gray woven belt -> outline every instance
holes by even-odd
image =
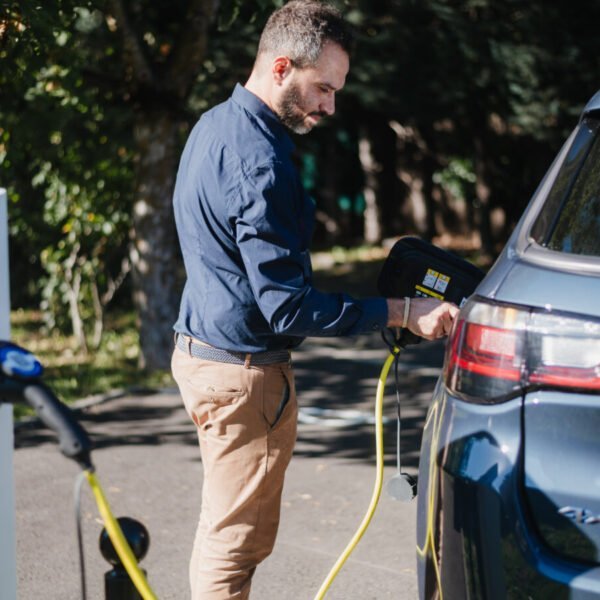
[[[201,345],[185,339],[182,335],[178,334],[176,342],[177,347],[184,352],[196,358],[223,363],[242,365],[246,364],[248,354],[240,352],[231,352],[209,346]],[[256,365],[265,365],[279,363],[289,362],[290,358],[290,353],[286,350],[277,350],[254,353],[250,354],[249,364]]]

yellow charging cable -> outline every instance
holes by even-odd
[[[139,567],[136,559],[127,541],[124,536],[119,524],[111,512],[110,507],[96,476],[91,470],[87,469],[84,472],[95,498],[101,516],[105,524],[106,529],[110,539],[122,563],[143,600],[157,600],[156,596],[150,587],[144,574]]]
[[[333,581],[360,540],[368,527],[376,509],[381,493],[383,481],[383,400],[385,385],[391,365],[400,351],[399,347],[394,347],[384,364],[379,377],[376,397],[375,414],[376,436],[376,478],[370,504],[360,525],[352,538],[334,565],[315,596],[315,600],[322,600]],[[156,596],[150,587],[144,574],[140,569],[129,545],[125,538],[119,525],[112,512],[96,476],[90,469],[84,472],[96,500],[100,514],[105,524],[107,532],[120,559],[136,588],[144,600],[157,600]]]
[[[429,463],[429,486],[427,501],[426,531],[424,543],[422,549],[418,544],[416,549],[417,553],[422,559],[426,560],[429,553],[433,566],[438,590],[439,600],[443,600],[443,595],[440,568],[438,561],[434,536],[434,505],[436,493],[437,479],[435,476],[435,459],[437,455],[437,445],[439,437],[439,432],[445,407],[445,402],[444,402],[438,415],[438,405],[435,405],[428,418],[425,427],[427,427],[430,421],[433,421],[432,446],[430,450]]]
[[[375,415],[376,437],[376,478],[370,504],[361,524],[323,582],[314,600],[322,600],[331,584],[358,543],[368,527],[376,509],[382,489],[383,479],[383,400],[385,385],[390,368],[401,349],[395,346],[383,365],[379,378],[376,396]]]

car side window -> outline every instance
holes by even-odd
[[[572,254],[600,256],[600,144],[598,132],[600,128],[596,120],[587,119],[582,125],[559,172],[546,202],[531,231],[532,237],[540,244],[552,250]]]

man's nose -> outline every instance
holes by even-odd
[[[320,111],[328,115],[333,115],[335,111],[335,97],[333,93],[325,98],[321,104]]]

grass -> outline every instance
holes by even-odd
[[[78,349],[73,337],[55,332],[48,333],[45,329],[40,311],[19,309],[11,312],[11,335],[12,341],[32,352],[44,366],[44,380],[53,390],[60,399],[67,403],[93,395],[107,393],[116,389],[139,387],[156,388],[175,385],[169,371],[145,372],[137,367],[139,355],[139,340],[133,312],[124,313],[108,317],[105,332],[101,346],[97,351],[84,354]],[[28,414],[30,410],[21,406],[15,406],[15,418]]]

